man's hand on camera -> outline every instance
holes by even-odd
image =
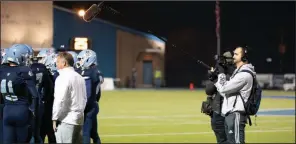
[[[208,71],[208,76],[209,80],[214,82],[215,81],[216,81],[218,77],[217,74],[218,74],[217,71],[214,70],[214,68],[210,68],[212,69]]]
[[[215,68],[216,70],[217,72],[218,70],[218,74],[225,73],[225,69],[221,64],[217,64]]]

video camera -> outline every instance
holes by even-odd
[[[229,52],[226,52],[222,55],[215,55],[214,58],[218,65],[219,64],[223,66],[229,65],[233,63],[233,60],[231,52],[227,51]]]
[[[221,67],[225,67],[223,68],[228,72],[232,71],[231,65],[233,65],[233,62],[232,53],[228,51],[224,53],[222,54],[224,55],[215,55],[214,58],[216,62],[216,66],[214,67],[214,71],[210,70],[209,69],[208,74],[209,80],[215,80],[217,77],[218,73],[219,73],[217,68],[215,67],[218,65],[223,66]]]

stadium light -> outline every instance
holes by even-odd
[[[83,17],[85,14],[85,10],[82,9],[78,11],[78,15],[81,17]]]
[[[272,58],[268,57],[270,58],[267,58],[266,60],[268,63],[272,62]]]

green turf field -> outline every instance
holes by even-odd
[[[106,91],[102,93],[102,98],[100,102],[99,125],[99,131],[101,139],[103,143],[116,143],[123,142],[127,143],[162,142],[170,143],[174,142],[181,143],[189,142],[192,143],[215,142],[215,137],[210,126],[210,118],[200,112],[201,103],[205,98],[204,91],[191,91],[179,90],[155,91],[151,90],[147,91]],[[278,143],[283,142],[290,143],[295,142],[295,116],[262,116],[257,118],[257,126],[246,126],[246,142]],[[266,99],[262,99],[261,109],[295,108],[295,99]],[[286,92],[264,91],[264,95],[279,96],[295,95],[295,92]]]

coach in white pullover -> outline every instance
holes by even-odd
[[[244,72],[240,72],[243,70],[247,70],[251,72],[255,75],[254,68],[251,64],[248,64],[247,56],[247,52],[245,48],[241,47],[237,47],[234,52],[234,64],[236,64],[236,69],[231,77],[229,81],[226,81],[226,77],[224,73],[218,74],[218,80],[215,84],[217,90],[224,98],[222,106],[222,113],[225,117],[225,124],[227,139],[228,143],[245,143],[245,126],[247,118],[244,114],[245,111],[244,106],[242,99],[243,98],[246,103],[250,95],[253,83],[253,77],[250,73]]]
[[[83,77],[76,72],[73,67],[74,61],[72,55],[66,52],[58,53],[57,62],[57,66],[59,74],[55,82],[54,97],[53,112],[52,117],[53,123],[53,127],[55,132],[56,138],[57,143],[82,143],[82,127],[84,120],[84,112],[87,100],[85,81]]]

